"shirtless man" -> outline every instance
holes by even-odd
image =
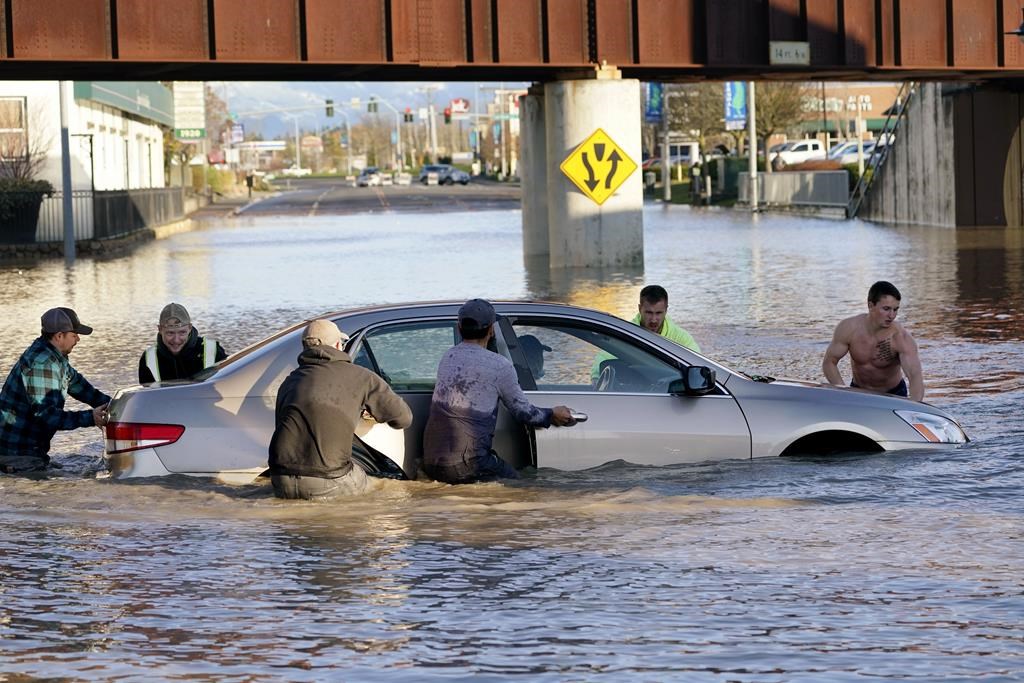
[[[844,319],[836,328],[831,342],[826,351],[822,365],[824,375],[832,385],[844,385],[837,363],[846,355],[850,353],[853,379],[850,386],[907,397],[909,380],[909,398],[922,402],[924,395],[922,371],[916,342],[908,331],[895,321],[899,309],[901,297],[898,289],[889,282],[878,281],[868,291],[868,312]]]

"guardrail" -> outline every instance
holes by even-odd
[[[781,171],[770,173],[758,173],[758,195],[764,205],[777,206],[847,207],[849,200],[849,174],[845,169],[831,171]],[[739,188],[739,201],[749,203],[749,172],[740,172],[738,176]]]

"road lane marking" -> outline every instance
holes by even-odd
[[[333,189],[328,189],[319,195],[313,204],[307,215],[311,217],[316,215],[320,201],[330,193]]]

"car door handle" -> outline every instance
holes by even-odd
[[[570,409],[570,417],[577,422],[586,422],[588,419],[588,415],[585,413],[575,411]]]

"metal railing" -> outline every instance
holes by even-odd
[[[126,235],[148,227],[159,226],[185,217],[184,197],[181,188],[150,188],[142,189],[107,191],[77,190],[72,192],[72,198],[75,240],[104,239]],[[50,197],[44,197],[40,206],[34,242],[39,243],[62,242],[64,237],[63,195],[58,191]],[[0,229],[0,243],[8,242]]]
[[[184,217],[184,198],[179,188],[154,188],[146,189],[107,191],[95,193],[94,206],[94,238],[101,239],[128,234],[147,227],[161,225]]]
[[[895,110],[890,106],[881,134],[870,155],[865,161],[865,171],[859,179],[851,194],[847,207],[847,217],[852,218],[856,216],[864,200],[888,157],[891,147],[895,144],[897,131],[906,118],[906,113],[910,102],[917,89],[917,82],[904,82],[897,96],[898,105]]]
[[[44,198],[40,208],[35,241],[39,243],[60,242],[64,239],[63,193],[57,191],[50,197]],[[72,192],[72,201],[75,231],[75,240],[92,239],[94,230],[93,192],[89,190],[78,190]]]
[[[845,170],[837,171],[792,171],[757,174],[758,195],[765,206],[794,206],[840,208],[846,209],[849,197],[849,173]],[[739,201],[749,203],[750,178],[748,172],[738,173]]]

